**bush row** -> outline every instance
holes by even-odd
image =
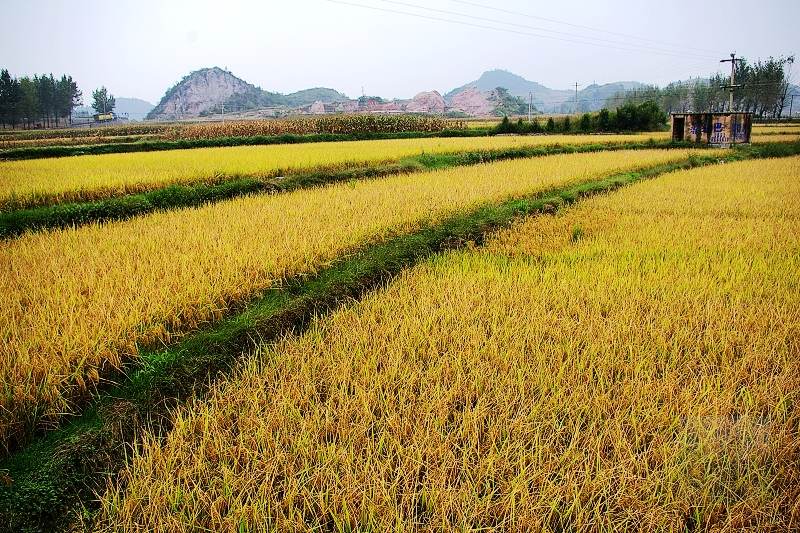
[[[604,108],[597,113],[592,114],[586,113],[579,118],[567,116],[559,119],[551,117],[543,124],[536,120],[529,122],[520,119],[515,123],[510,121],[507,116],[492,132],[496,134],[567,133],[622,132],[657,131],[665,127],[668,117],[654,102],[649,101],[640,104],[628,103],[613,111]]]

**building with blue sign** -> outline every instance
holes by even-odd
[[[708,144],[720,147],[729,147],[733,145],[750,143],[750,139],[752,127],[752,113],[735,112],[731,113],[671,113],[672,140],[677,142],[685,141]]]

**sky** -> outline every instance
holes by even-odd
[[[705,76],[726,67],[718,62],[732,51],[751,59],[793,54],[799,51],[800,0],[725,1],[677,0],[655,2],[644,0],[597,1],[447,0],[395,0],[186,1],[152,0],[0,0],[3,28],[0,34],[0,65],[17,77],[39,73],[72,74],[88,101],[92,89],[104,85],[116,96],[138,97],[155,104],[169,87],[193,70],[216,65],[263,89],[285,93],[316,86],[332,87],[354,98],[364,92],[388,98],[408,98],[423,90],[447,91],[475,79],[484,71],[500,67],[555,89],[625,80],[662,84],[695,76]]]

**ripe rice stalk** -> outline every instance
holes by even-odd
[[[40,423],[55,420],[72,409],[72,402],[85,396],[108,370],[137,357],[141,345],[170,342],[186,332],[197,329],[287,277],[313,272],[351,250],[482,205],[585,181],[621,171],[686,159],[692,150],[643,150],[563,155],[488,164],[298,191],[277,196],[244,197],[195,209],[158,213],[123,222],[27,235],[0,244],[0,293],[5,297],[0,312],[0,373],[5,389],[0,401],[0,440],[25,434]]]
[[[568,530],[593,531],[730,530],[787,531],[795,528],[800,497],[800,341],[799,229],[800,209],[800,157],[795,159],[751,161],[674,173],[586,201],[556,216],[531,218],[489,239],[487,249],[445,254],[415,268],[361,302],[315,322],[307,332],[266,347],[234,376],[177,412],[174,428],[166,437],[148,436],[119,480],[103,495],[99,531],[278,530]]]
[[[644,135],[596,136],[500,137],[407,139],[213,148],[207,148],[156,152],[91,155],[77,157],[0,162],[0,210],[18,209],[40,204],[45,197],[50,201],[91,201],[126,194],[139,193],[177,183],[215,182],[222,178],[242,175],[272,177],[288,170],[351,164],[378,162],[427,153],[440,153],[561,144],[594,144],[604,142],[643,142],[651,138],[665,138],[663,134]]]

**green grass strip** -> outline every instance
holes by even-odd
[[[693,156],[682,162],[656,166],[481,208],[452,217],[439,224],[362,249],[341,259],[312,277],[296,277],[280,288],[268,291],[237,315],[222,320],[212,327],[190,335],[177,344],[158,351],[145,352],[140,363],[120,383],[104,393],[81,415],[4,460],[0,466],[0,525],[10,531],[48,531],[67,528],[82,516],[90,516],[96,506],[93,495],[104,486],[107,476],[119,471],[127,462],[130,444],[145,430],[166,433],[171,425],[170,410],[190,395],[201,394],[215,378],[229,373],[240,358],[259,343],[272,340],[288,330],[300,331],[311,318],[380,285],[402,270],[439,251],[456,248],[467,242],[481,243],[485,234],[526,215],[554,211],[585,196],[611,191],[625,185],[673,171],[720,162],[762,157],[780,157],[800,154],[800,143],[735,149],[724,159]]]
[[[212,183],[176,184],[142,193],[113,197],[99,201],[59,203],[54,198],[42,197],[36,200],[45,205],[22,209],[0,211],[0,239],[13,238],[26,232],[79,226],[96,222],[124,220],[156,211],[193,207],[255,193],[278,193],[344,181],[348,181],[512,159],[536,157],[558,154],[630,149],[685,148],[691,145],[652,140],[638,143],[629,142],[621,143],[577,145],[556,145],[536,147],[420,155],[374,165],[360,165],[343,169],[317,169],[289,172],[281,181],[273,177],[234,177],[217,179]]]

